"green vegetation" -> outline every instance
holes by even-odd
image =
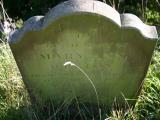
[[[1,39],[2,43],[0,45],[0,120],[43,120],[43,115],[39,116],[37,111],[38,106],[32,107],[28,94],[16,65],[9,47],[5,39],[5,35],[1,35]],[[146,79],[145,79],[142,91],[137,101],[135,108],[131,108],[126,110],[121,109],[119,110],[113,109],[109,115],[105,117],[109,120],[136,120],[140,119],[153,120],[160,120],[160,47],[159,43],[158,43],[151,62]],[[4,6],[6,9],[9,16],[13,18],[13,21],[17,21],[15,27],[20,28],[23,21],[32,16],[39,14],[43,14],[55,5],[64,0],[29,0],[29,2],[25,0],[4,0]],[[112,1],[114,0],[107,0],[109,1],[102,0],[114,7],[122,13],[127,12],[133,13],[140,17],[143,21],[149,24],[160,26],[160,2],[157,0],[141,1],[137,0],[133,0],[121,2],[118,0]],[[0,20],[4,19],[2,10],[0,8]]]
[[[120,12],[121,13],[132,13],[138,16],[143,20],[151,24],[158,25],[160,24],[160,4],[159,0],[98,0],[104,2],[110,5]],[[34,15],[44,15],[50,9],[54,6],[66,0],[4,0],[4,6],[9,14],[11,18],[17,19],[21,19],[25,20]]]
[[[154,55],[150,66],[148,72],[147,76],[144,83],[141,95],[140,95],[136,106],[135,109],[136,112],[141,119],[144,118],[148,120],[156,120],[160,119],[160,51],[158,50],[157,49],[154,53]]]
[[[7,119],[11,120],[15,117],[16,120],[16,114],[17,116],[16,111],[21,109],[24,105],[29,105],[28,102],[28,98],[26,90],[21,79],[21,78],[20,74],[19,74],[14,60],[8,45],[5,43],[1,43],[0,48],[0,120],[3,120]],[[22,113],[23,113],[23,111],[19,111]],[[20,115],[23,116],[23,114]]]

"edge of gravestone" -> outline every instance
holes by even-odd
[[[105,3],[99,1],[93,0],[69,0],[58,5],[53,8],[44,16],[36,16],[32,17],[27,20],[22,28],[17,30],[12,31],[9,36],[9,43],[15,43],[21,39],[27,32],[32,31],[40,31],[44,29],[50,24],[62,17],[65,16],[75,13],[90,13],[100,15],[105,17],[118,26],[123,29],[133,29],[140,32],[142,36],[146,38],[147,39],[154,39],[152,40],[158,39],[158,36],[157,31],[155,26],[150,26],[145,24],[136,16],[132,14],[124,13],[126,14],[120,14],[114,9],[110,6]]]

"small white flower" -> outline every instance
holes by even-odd
[[[8,21],[4,21],[4,32],[5,34],[9,34],[11,31],[10,25],[11,26],[9,22]]]
[[[75,64],[70,61],[68,61],[64,63],[64,66],[71,65],[71,66],[75,66]]]

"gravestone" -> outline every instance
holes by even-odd
[[[115,10],[106,4],[98,1],[90,0],[71,0],[66,2],[65,2],[58,5],[52,9],[44,16],[34,16],[25,22],[24,27],[11,33],[9,43],[14,56],[24,81],[31,94],[38,100],[46,101],[51,100],[58,104],[58,103],[76,98],[81,102],[85,103],[102,105],[107,106],[111,106],[116,98],[118,104],[123,104],[124,98],[132,99],[135,104],[134,98],[135,100],[139,94],[155,47],[158,36],[155,27],[146,25],[137,17],[131,14],[120,14]]]

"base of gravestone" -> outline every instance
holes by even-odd
[[[54,102],[56,101],[53,98],[49,99],[44,99],[41,95],[41,93],[34,93],[32,87],[31,89],[26,81],[25,83],[27,87],[32,105],[31,107],[33,108],[35,116],[39,118],[37,119],[44,120],[54,120],[56,119],[61,120],[63,119],[83,120],[85,119],[90,120],[96,119],[94,120],[100,119],[104,120],[103,119],[107,118],[107,114],[109,116],[114,111],[119,111],[123,113],[133,108],[136,102],[137,98],[136,98],[132,100],[126,100],[126,98],[122,95],[114,99],[111,104],[106,105],[94,103],[87,103],[82,101],[77,97],[76,97],[72,99],[67,99],[63,101]]]
[[[69,100],[60,101],[55,103],[54,100],[45,100],[45,101],[40,98],[40,96],[34,96],[35,94],[34,95],[30,93],[31,103],[32,103],[32,107],[36,116],[41,120],[53,120],[57,119],[60,120],[64,119],[73,120],[85,120],[83,119],[91,120],[95,119],[96,120],[100,119],[103,120],[107,118],[107,116],[111,115],[113,111],[119,111],[122,113],[127,113],[125,112],[133,108],[135,108],[134,107],[136,100],[134,100],[126,101],[123,97],[116,100],[116,98],[110,106],[103,105],[101,104],[99,105],[91,103],[84,103],[77,98],[76,98]]]

